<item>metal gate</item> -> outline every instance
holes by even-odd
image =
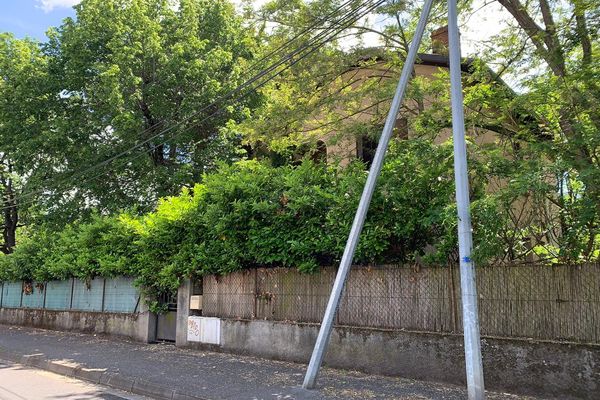
[[[176,328],[177,306],[177,293],[172,295],[163,295],[159,300],[160,304],[165,305],[167,311],[158,315],[156,321],[156,341],[167,341],[174,342],[176,339]]]

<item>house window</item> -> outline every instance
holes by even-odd
[[[378,141],[367,136],[360,136],[357,141],[357,158],[363,161],[367,168],[370,168],[374,158],[378,144]]]
[[[405,140],[403,139],[408,139],[408,119],[405,117],[401,117],[396,120],[396,123],[394,129],[394,134],[399,138]]]
[[[302,144],[293,150],[292,157],[292,165],[298,165],[302,164],[303,160],[310,158],[313,162],[318,163],[327,163],[327,147],[324,141],[318,140],[314,146],[312,146],[309,144]]]
[[[326,163],[327,161],[327,147],[324,141],[320,140],[317,143],[315,150],[313,151],[311,155],[311,159],[316,163]]]

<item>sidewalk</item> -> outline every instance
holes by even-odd
[[[367,375],[362,373],[324,368],[321,373],[317,390],[307,391],[300,388],[305,370],[305,365],[226,354],[179,349],[169,344],[153,344],[149,345],[113,338],[0,325],[0,358],[6,358],[61,373],[105,384],[120,389],[164,399],[204,399],[209,400],[232,399],[356,399],[457,400],[467,399],[464,388],[448,385],[397,378]],[[534,398],[496,393],[488,393],[489,400],[509,399],[525,400]]]

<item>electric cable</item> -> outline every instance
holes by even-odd
[[[263,70],[247,81],[191,115],[140,143],[108,159],[64,179],[60,183],[65,183],[74,178],[88,173],[95,169],[102,167],[148,143],[152,140],[170,131],[224,100],[248,87],[279,67],[289,61],[287,66],[253,87],[246,93],[233,99],[234,101],[242,99],[257,90],[292,66],[296,64],[337,36],[342,31],[386,1],[380,0],[370,5],[366,3],[359,7],[348,12],[338,21],[332,21],[338,27],[331,35],[329,31],[319,27],[320,33],[310,40],[309,43],[289,53],[273,65]],[[38,201],[18,202],[23,198],[49,190],[43,189],[36,192],[29,192],[15,198],[20,206]],[[124,161],[130,162],[167,143],[153,144],[150,148],[130,159],[124,159]],[[186,129],[190,129],[223,112],[222,107]],[[92,180],[104,175],[115,167],[108,170],[87,178],[80,182]],[[314,46],[309,52],[295,59],[292,58],[309,48]],[[308,27],[294,38],[309,31]],[[312,24],[313,29],[320,24]],[[7,206],[0,209],[12,208],[12,206]],[[282,46],[270,53],[275,53]],[[183,133],[181,132],[170,140]],[[366,10],[361,9],[366,6]]]

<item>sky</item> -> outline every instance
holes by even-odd
[[[46,40],[45,32],[51,27],[60,25],[63,19],[76,15],[71,7],[81,0],[0,0],[0,32],[6,31],[11,32],[17,37],[22,38],[27,36],[42,41]],[[463,55],[475,55],[478,51],[482,40],[498,33],[507,24],[503,22],[507,15],[499,5],[494,3],[481,7],[486,0],[476,0],[474,7],[477,11],[469,18],[468,22],[463,20],[461,34]],[[365,44],[369,46],[377,46],[375,36],[365,37]],[[256,7],[262,4],[267,0],[255,0]]]
[[[51,27],[60,25],[64,18],[75,16],[72,6],[80,1],[78,0],[0,0],[0,32],[11,32],[18,38],[30,37],[42,41],[46,40],[45,32]]]

